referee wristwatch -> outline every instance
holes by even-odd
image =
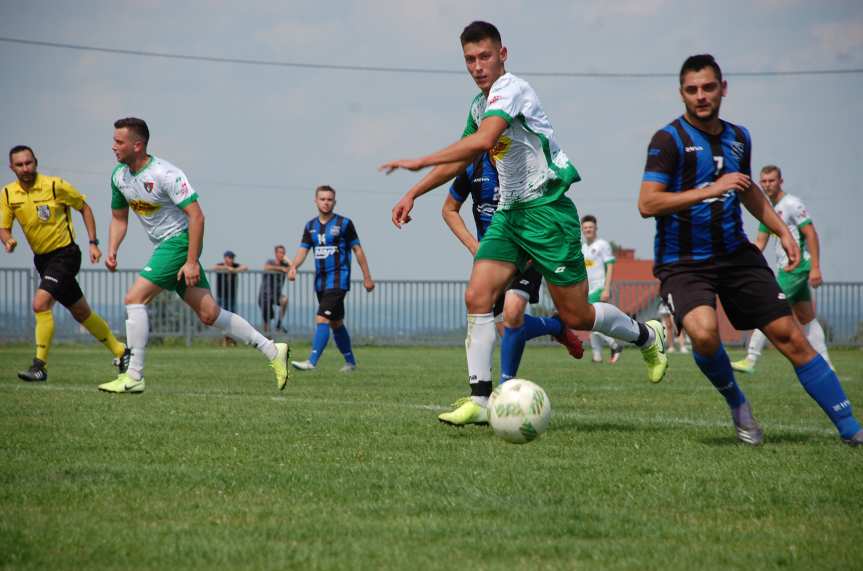
[[[99,244],[99,240],[97,239],[91,239],[93,240],[89,240],[89,244],[96,246],[100,245]]]

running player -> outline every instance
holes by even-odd
[[[135,212],[155,247],[153,254],[125,296],[127,342],[132,352],[128,369],[114,380],[100,385],[99,390],[115,393],[140,393],[144,391],[144,356],[149,334],[147,304],[163,290],[175,291],[195,312],[203,324],[214,327],[238,341],[254,346],[265,355],[274,371],[279,390],[284,389],[288,376],[287,364],[289,352],[287,344],[273,342],[262,335],[240,316],[219,307],[211,293],[206,276],[201,270],[199,259],[203,243],[204,217],[197,195],[182,170],[164,160],[148,154],[149,129],[143,119],[125,118],[114,122],[113,150],[119,163],[112,173],[112,219],[109,231],[109,248],[105,265],[111,271],[116,271],[118,250],[127,232],[129,207]]]
[[[711,55],[698,55],[689,57],[681,67],[679,91],[686,109],[683,115],[655,133],[649,145],[638,204],[642,217],[656,217],[655,264],[654,273],[661,283],[661,294],[673,312],[678,330],[683,327],[690,336],[696,364],[727,401],[739,441],[756,446],[763,442],[763,430],[753,415],[751,407],[735,380],[731,364],[719,337],[716,304],[717,295],[732,324],[738,329],[760,328],[793,365],[803,387],[833,422],[843,440],[852,445],[863,445],[863,431],[833,370],[806,340],[760,251],[749,242],[743,230],[740,203],[779,238],[789,261],[786,271],[792,271],[799,264],[800,250],[794,238],[750,176],[751,140],[748,130],[720,119],[718,110],[728,89],[718,64]]]
[[[17,374],[21,380],[31,382],[48,381],[47,366],[48,356],[54,333],[53,306],[57,300],[67,308],[75,320],[114,355],[114,362],[122,374],[128,365],[129,351],[113,335],[104,319],[92,311],[76,279],[81,265],[81,252],[76,242],[70,209],[73,208],[81,213],[89,238],[89,257],[91,263],[98,263],[101,257],[93,212],[83,196],[68,182],[60,178],[43,175],[37,172],[38,161],[31,147],[20,145],[12,148],[9,153],[10,167],[18,180],[4,186],[0,200],[0,238],[7,253],[12,253],[18,244],[11,234],[13,222],[17,220],[34,254],[34,262],[41,279],[32,301],[32,306],[35,316],[35,357],[30,368]]]
[[[810,288],[818,288],[823,280],[820,268],[820,251],[818,234],[806,208],[800,199],[783,191],[781,170],[776,165],[767,165],[761,169],[760,183],[778,214],[800,246],[801,262],[794,270],[787,272],[783,268],[788,263],[786,254],[778,241],[776,251],[779,285],[783,292],[812,347],[831,365],[823,329],[816,317]],[[747,357],[731,364],[736,371],[752,373],[766,343],[767,339],[760,330],[754,329],[749,342]],[[770,238],[769,228],[761,223],[755,243],[760,250],[764,250]]]
[[[369,270],[366,256],[360,243],[353,221],[334,212],[336,202],[334,189],[326,184],[315,189],[315,204],[319,214],[305,225],[299,247],[289,269],[288,277],[290,281],[295,281],[297,271],[304,261],[310,250],[314,249],[315,269],[315,290],[319,305],[316,316],[316,327],[312,342],[312,348],[308,359],[304,361],[292,361],[291,365],[298,370],[314,370],[328,342],[331,328],[335,343],[346,361],[339,372],[349,373],[356,369],[356,361],[352,349],[350,336],[344,322],[345,310],[344,301],[350,286],[352,252],[355,256],[363,274],[364,288],[369,292],[373,291],[375,285]]]
[[[613,279],[615,259],[610,243],[596,235],[598,227],[596,217],[592,215],[584,215],[581,220],[581,229],[583,237],[582,248],[589,284],[588,299],[589,303],[606,302],[610,299],[611,286]],[[602,363],[602,345],[608,345],[611,350],[609,363],[616,364],[623,350],[622,345],[612,338],[594,330],[590,336],[593,363]]]
[[[471,400],[460,404],[454,411],[438,416],[441,421],[456,425],[487,422],[487,404],[491,389],[491,363],[495,332],[493,309],[494,302],[519,269],[524,269],[530,259],[543,276],[563,323],[571,329],[596,330],[641,346],[651,382],[660,382],[667,368],[663,328],[658,322],[638,323],[608,303],[588,304],[587,283],[581,247],[579,218],[574,204],[564,194],[581,177],[555,140],[554,131],[532,86],[504,70],[508,52],[495,25],[478,21],[467,25],[460,37],[466,68],[481,91],[472,101],[462,139],[444,149],[418,159],[390,161],[379,168],[388,173],[398,169],[416,171],[429,166],[436,166],[401,198],[392,210],[392,222],[399,228],[408,223],[415,199],[456,176],[483,152],[489,152],[494,160],[500,177],[500,199],[498,209],[478,249],[466,293],[468,324],[466,347]]]
[[[580,341],[574,332],[565,328],[558,317],[534,317],[525,313],[528,303],[538,303],[542,275],[530,265],[524,272],[518,273],[501,296],[495,302],[493,313],[498,323],[498,332],[501,336],[501,371],[499,383],[516,377],[526,342],[531,339],[544,335],[551,335],[568,349],[573,358],[582,358],[583,349]],[[488,153],[484,153],[455,179],[445,200],[442,211],[443,218],[453,233],[474,256],[498,206],[499,194],[499,184],[497,172]],[[473,202],[472,210],[476,231],[476,238],[468,229],[459,211],[469,196]]]

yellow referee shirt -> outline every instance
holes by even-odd
[[[18,221],[34,254],[44,254],[69,245],[74,241],[74,232],[71,215],[71,208],[82,210],[86,197],[78,192],[70,183],[60,178],[38,174],[30,191],[22,188],[18,180],[5,186],[0,194],[0,228],[11,229],[14,220]]]

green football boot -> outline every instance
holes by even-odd
[[[440,422],[454,426],[463,426],[471,424],[483,425],[487,425],[489,421],[488,409],[475,403],[470,397],[464,397],[453,403],[455,409],[449,412],[440,414],[437,418]]]
[[[753,374],[755,371],[755,363],[747,357],[741,360],[737,361],[731,363],[732,369],[735,371],[749,374]]]
[[[277,354],[276,358],[271,361],[270,365],[274,372],[278,390],[284,390],[285,387],[289,378],[289,373],[288,362],[290,354],[290,350],[287,343],[275,343]]]
[[[113,393],[123,393],[138,394],[144,392],[145,388],[145,383],[143,378],[139,380],[134,379],[126,373],[121,373],[115,380],[99,385],[98,388],[101,391]]]
[[[662,324],[656,320],[650,320],[644,324],[655,332],[655,338],[653,342],[641,348],[642,355],[648,369],[648,378],[651,383],[657,383],[661,382],[665,375],[668,365],[666,350],[665,330]]]

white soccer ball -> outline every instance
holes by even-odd
[[[509,442],[518,444],[530,442],[536,439],[547,429],[551,415],[551,406],[549,398],[545,391],[538,385],[528,380],[520,379],[510,379],[497,387],[493,392],[489,401],[489,421],[496,435]]]

